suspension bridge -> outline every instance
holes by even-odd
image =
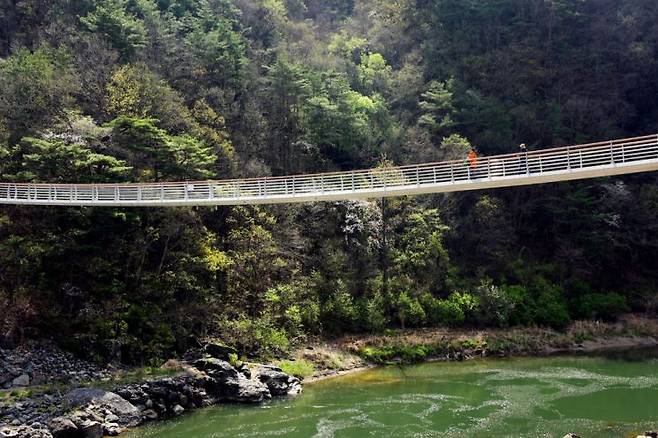
[[[242,179],[168,182],[98,184],[64,184],[0,182],[0,204],[28,205],[156,207],[289,203],[361,199],[486,189],[548,183],[652,171],[658,170],[658,134],[645,136],[487,157],[478,157],[475,163],[465,160],[449,161],[351,171]]]

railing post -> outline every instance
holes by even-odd
[[[579,152],[579,165],[581,169],[583,168],[583,164],[582,149],[580,149]]]
[[[610,156],[611,164],[613,165],[615,164],[614,155],[613,146],[612,141],[609,142],[610,148]]]
[[[433,165],[433,183],[436,184],[437,184],[437,180],[436,165]]]
[[[417,165],[416,167],[416,182],[417,186],[420,186],[419,168]]]
[[[490,157],[487,157],[487,171],[488,179],[491,180],[491,161]]]
[[[567,170],[571,171],[570,153],[570,148],[568,145],[567,150]]]
[[[451,161],[450,166],[450,171],[451,181],[453,184],[455,180],[454,173],[454,163],[455,162]]]
[[[353,170],[351,174],[351,179],[352,191],[354,192],[356,190],[355,185],[355,174]]]
[[[625,143],[622,143],[621,148],[622,163],[625,163]]]
[[[538,173],[543,173],[543,166],[542,159],[542,155],[539,155],[539,166],[540,172]]]

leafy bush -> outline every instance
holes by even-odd
[[[223,319],[218,323],[218,327],[221,327],[221,338],[226,344],[235,346],[238,351],[253,357],[256,356],[280,356],[288,351],[290,347],[290,341],[287,334],[284,329],[277,327],[270,319],[262,317],[258,318],[243,317],[234,320],[228,319]]]
[[[311,362],[307,360],[303,359],[299,359],[295,360],[289,360],[279,361],[275,363],[278,366],[286,373],[301,379],[308,377],[313,375],[315,371],[315,365]]]
[[[613,321],[621,314],[630,311],[626,298],[616,293],[592,293],[580,297],[577,301],[575,312],[577,317],[592,319],[600,319],[606,321]]]
[[[534,304],[527,289],[521,285],[502,285],[501,288],[507,296],[511,304],[511,309],[509,314],[508,325],[512,326],[517,325],[531,325],[535,323]]]
[[[453,292],[447,299],[443,300],[435,298],[428,293],[421,296],[421,301],[431,323],[437,325],[445,325],[454,327],[463,325],[467,317],[472,315],[478,306],[478,300],[472,295],[465,292]]]
[[[510,316],[514,308],[514,304],[512,300],[508,295],[506,289],[496,286],[489,282],[483,282],[480,286],[475,289],[479,304],[478,311],[478,322],[486,326],[505,327],[509,326]]]
[[[363,312],[363,320],[365,323],[365,328],[372,332],[377,332],[382,330],[387,327],[390,321],[386,311],[386,302],[383,296],[379,293],[375,293],[370,299],[365,300]]]
[[[558,329],[564,329],[571,321],[566,302],[564,297],[557,285],[549,282],[542,278],[537,278],[533,287],[535,291],[536,295],[534,302],[534,322],[539,325],[549,326]]]
[[[417,299],[409,296],[407,292],[402,292],[398,297],[395,304],[395,312],[402,328],[406,325],[413,326],[418,326],[423,324],[426,316],[423,308]]]
[[[339,281],[335,291],[325,303],[321,311],[324,327],[330,332],[337,333],[354,330],[358,315],[357,307],[354,302],[352,295],[347,290],[343,282]]]
[[[438,300],[436,309],[437,313],[437,319],[443,324],[453,327],[455,327],[463,325],[465,321],[465,314],[458,302],[450,300]]]

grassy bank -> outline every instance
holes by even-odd
[[[345,371],[375,364],[422,362],[428,360],[464,360],[476,357],[494,357],[536,355],[540,356],[561,352],[591,351],[599,349],[658,345],[658,320],[636,315],[627,315],[614,324],[590,321],[580,321],[573,323],[564,333],[549,329],[532,327],[488,330],[460,330],[444,328],[398,330],[379,335],[358,335],[345,337],[297,351],[294,356],[296,362],[312,363],[315,370],[313,377],[325,377]]]

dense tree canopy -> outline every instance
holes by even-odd
[[[531,149],[658,132],[658,10],[651,0],[584,0],[580,1],[458,0],[105,0],[63,1],[18,0],[0,2],[0,180],[63,182],[166,181],[323,171],[462,158],[472,144],[484,155],[514,151],[520,141]],[[644,175],[484,192],[380,200],[253,208],[184,209],[0,208],[0,302],[7,311],[0,318],[0,343],[14,343],[27,336],[54,334],[70,348],[88,348],[100,359],[147,362],[190,347],[202,336],[218,336],[249,353],[277,355],[308,335],[330,335],[353,331],[375,331],[394,326],[539,324],[562,328],[574,318],[613,318],[622,311],[657,311],[658,192],[655,175]]]

